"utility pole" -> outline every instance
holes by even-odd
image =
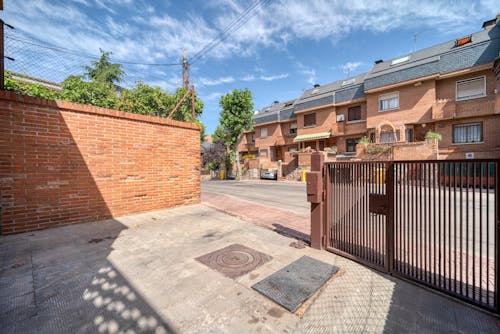
[[[185,51],[183,48],[182,52],[183,62],[182,60],[183,74],[183,88],[187,90],[189,89],[189,81],[188,68],[188,64]]]

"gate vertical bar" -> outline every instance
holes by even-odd
[[[386,183],[386,193],[388,204],[388,210],[386,218],[386,239],[385,241],[386,251],[385,268],[389,273],[393,271],[394,259],[394,222],[395,218],[394,201],[395,201],[394,194],[395,189],[394,168],[394,162],[389,162],[386,166],[386,173],[385,177]]]
[[[494,188],[495,202],[495,239],[494,243],[495,247],[495,292],[494,297],[495,305],[497,313],[500,313],[500,304],[499,300],[500,294],[500,247],[499,243],[500,239],[500,221],[499,217],[500,211],[500,201],[499,197],[500,193],[500,161],[496,161],[495,164],[495,190]]]

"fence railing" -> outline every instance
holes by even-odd
[[[375,162],[369,161],[323,163],[323,158],[315,153],[312,160],[312,172],[308,179],[308,200],[313,203],[311,211],[311,243],[313,247],[326,249],[375,268],[432,288],[500,314],[500,244],[500,224],[499,220],[500,204],[500,159],[472,160],[396,161]]]

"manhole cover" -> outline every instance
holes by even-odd
[[[195,259],[204,264],[210,268],[214,269],[231,278],[236,278],[248,273],[253,270],[272,259],[272,257],[263,253],[239,244],[233,244],[231,245],[216,251],[209,253]]]

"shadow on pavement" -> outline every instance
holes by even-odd
[[[4,333],[72,333],[81,332],[104,333],[133,332],[174,333],[172,326],[156,312],[148,302],[107,258],[113,249],[115,238],[127,227],[115,220],[108,220],[104,222],[91,223],[5,237],[0,238],[1,267],[0,282],[0,327]]]

